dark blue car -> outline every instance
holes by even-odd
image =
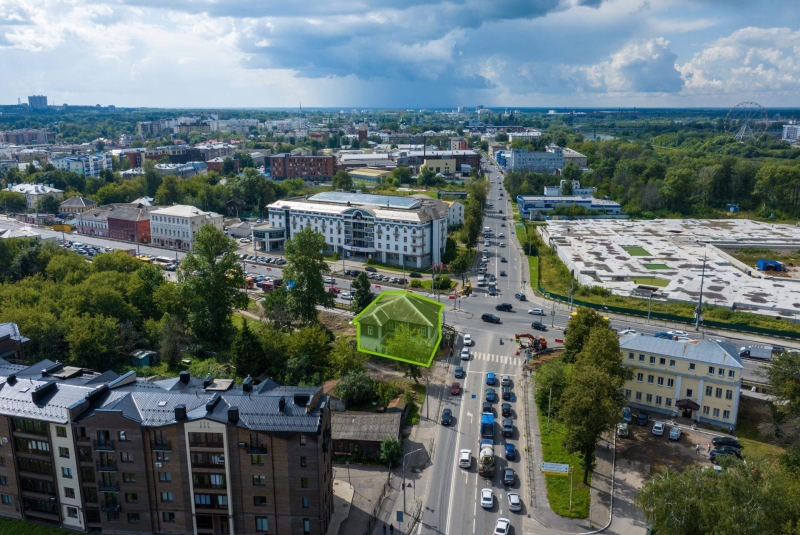
[[[486,384],[491,386],[495,385],[496,379],[496,377],[494,373],[490,372],[486,374]]]
[[[505,458],[509,460],[514,460],[515,458],[515,448],[513,444],[506,444],[505,447]]]

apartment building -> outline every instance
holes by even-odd
[[[455,137],[449,139],[449,144],[450,150],[455,150],[459,151],[464,150],[469,150],[469,144],[467,140],[463,137]]]
[[[127,241],[135,243],[149,243],[151,238],[150,221],[150,212],[153,208],[146,206],[129,204],[127,205],[112,205],[107,216],[108,232],[108,236],[113,239]]]
[[[401,151],[395,153],[396,159],[396,164],[400,166],[419,167],[426,161],[439,160],[455,160],[455,172],[461,172],[461,167],[464,163],[472,168],[480,168],[481,155],[473,150],[459,150],[439,151],[417,150],[412,150],[407,152]]]
[[[269,379],[257,385],[249,378],[239,387],[230,380],[198,379],[183,371],[179,377],[156,381],[138,379],[134,371],[121,376],[111,371],[99,374],[45,360],[29,367],[0,362],[0,515],[42,522],[75,530],[119,534],[302,534],[325,535],[333,510],[330,409],[321,387],[282,387]]]
[[[267,222],[253,229],[254,248],[261,250],[277,250],[284,246],[285,241],[304,228],[311,228],[324,236],[328,252],[336,252],[345,257],[372,258],[382,262],[421,268],[440,263],[446,242],[449,204],[439,200],[410,197],[339,192],[325,192],[306,198],[280,200],[269,205]]]
[[[18,184],[10,184],[6,190],[15,192],[25,196],[26,200],[26,205],[28,209],[33,209],[39,200],[47,196],[52,196],[61,201],[64,196],[64,191],[53,187],[52,185],[29,183],[22,183]]]
[[[629,336],[620,340],[623,364],[632,370],[634,377],[624,384],[624,393],[631,406],[674,417],[680,416],[726,428],[736,426],[743,366],[735,346],[710,340],[704,340],[687,343],[638,334]]]
[[[108,169],[112,169],[112,159],[110,153],[99,153],[97,154],[82,156],[72,156],[53,159],[52,163],[58,170],[68,171],[83,175],[87,177],[98,177],[101,171]]]
[[[336,158],[331,155],[321,155],[317,156],[303,155],[293,155],[284,153],[269,156],[267,160],[269,164],[271,179],[280,180],[294,178],[302,178],[306,180],[326,180],[332,178],[336,171]]]
[[[0,131],[0,142],[23,145],[30,144],[45,144],[55,140],[55,132],[49,132],[44,129],[31,129],[25,128],[6,131]]]
[[[152,243],[158,246],[181,250],[192,250],[195,235],[203,225],[210,224],[222,230],[223,226],[223,216],[217,213],[203,211],[193,206],[185,205],[174,205],[169,207],[156,209],[150,212],[150,230]]]
[[[555,146],[549,146],[545,152],[533,151],[526,149],[512,149],[508,151],[507,162],[507,168],[513,172],[527,171],[543,173],[552,173],[564,168],[564,153],[562,148]]]

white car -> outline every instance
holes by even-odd
[[[518,493],[511,492],[507,494],[508,504],[509,510],[513,512],[519,512],[522,508],[521,501],[520,497]]]
[[[682,431],[680,427],[675,426],[670,428],[669,437],[670,440],[675,440],[675,441],[679,440],[682,433]]]
[[[510,376],[508,375],[501,375],[501,386],[510,386],[511,384]]]
[[[463,337],[463,345],[466,346],[472,346],[474,342],[472,339],[470,334],[464,334]]]
[[[542,308],[535,308],[533,309],[528,310],[528,314],[533,315],[544,316],[545,314]]]
[[[467,449],[463,449],[459,451],[459,457],[458,464],[460,468],[469,469],[471,466],[472,459],[471,456],[471,450]]]
[[[331,284],[335,283],[335,279],[331,277],[323,277],[323,279],[324,283]]]
[[[460,359],[466,361],[470,359],[470,354],[468,349],[463,347],[460,353]]]
[[[352,300],[353,298],[351,294],[347,292],[343,293],[342,293],[338,296],[342,299],[347,300]]]
[[[488,488],[482,489],[480,494],[481,496],[481,507],[486,508],[492,508],[494,503],[493,493],[492,489]]]
[[[499,233],[498,237],[500,238],[504,238],[505,236],[505,234],[501,232],[502,233]]]
[[[664,422],[655,422],[652,429],[652,432],[654,435],[661,436],[663,435],[665,430],[665,426]]]
[[[667,333],[673,336],[688,336],[686,332],[679,330],[673,330],[671,331],[667,331]]]
[[[503,518],[497,520],[494,531],[493,530],[493,535],[508,535],[510,526],[510,520]]]
[[[625,335],[632,334],[636,334],[636,329],[626,328],[619,331],[618,332],[619,335]]]

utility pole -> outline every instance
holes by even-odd
[[[701,275],[701,279],[700,292],[698,304],[696,311],[696,316],[695,331],[699,331],[699,326],[701,318],[702,308],[702,300],[704,281],[704,273],[706,261],[706,255],[704,252],[703,265]]]
[[[412,454],[422,450],[422,447],[408,453],[403,457],[402,464],[403,489],[403,509],[404,515],[406,512],[406,493],[405,489],[406,489],[405,481],[406,463],[408,456]]]

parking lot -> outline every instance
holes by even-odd
[[[629,426],[629,437],[617,437],[617,462],[628,460],[649,468],[649,473],[653,474],[665,468],[669,468],[681,472],[693,465],[711,465],[706,453],[707,447],[713,436],[707,433],[698,431],[682,426],[682,434],[677,441],[669,439],[670,424],[667,424],[664,435],[658,436],[652,433],[654,421],[650,420],[647,426],[639,426],[635,422]],[[700,455],[695,451],[698,443],[701,447]]]

